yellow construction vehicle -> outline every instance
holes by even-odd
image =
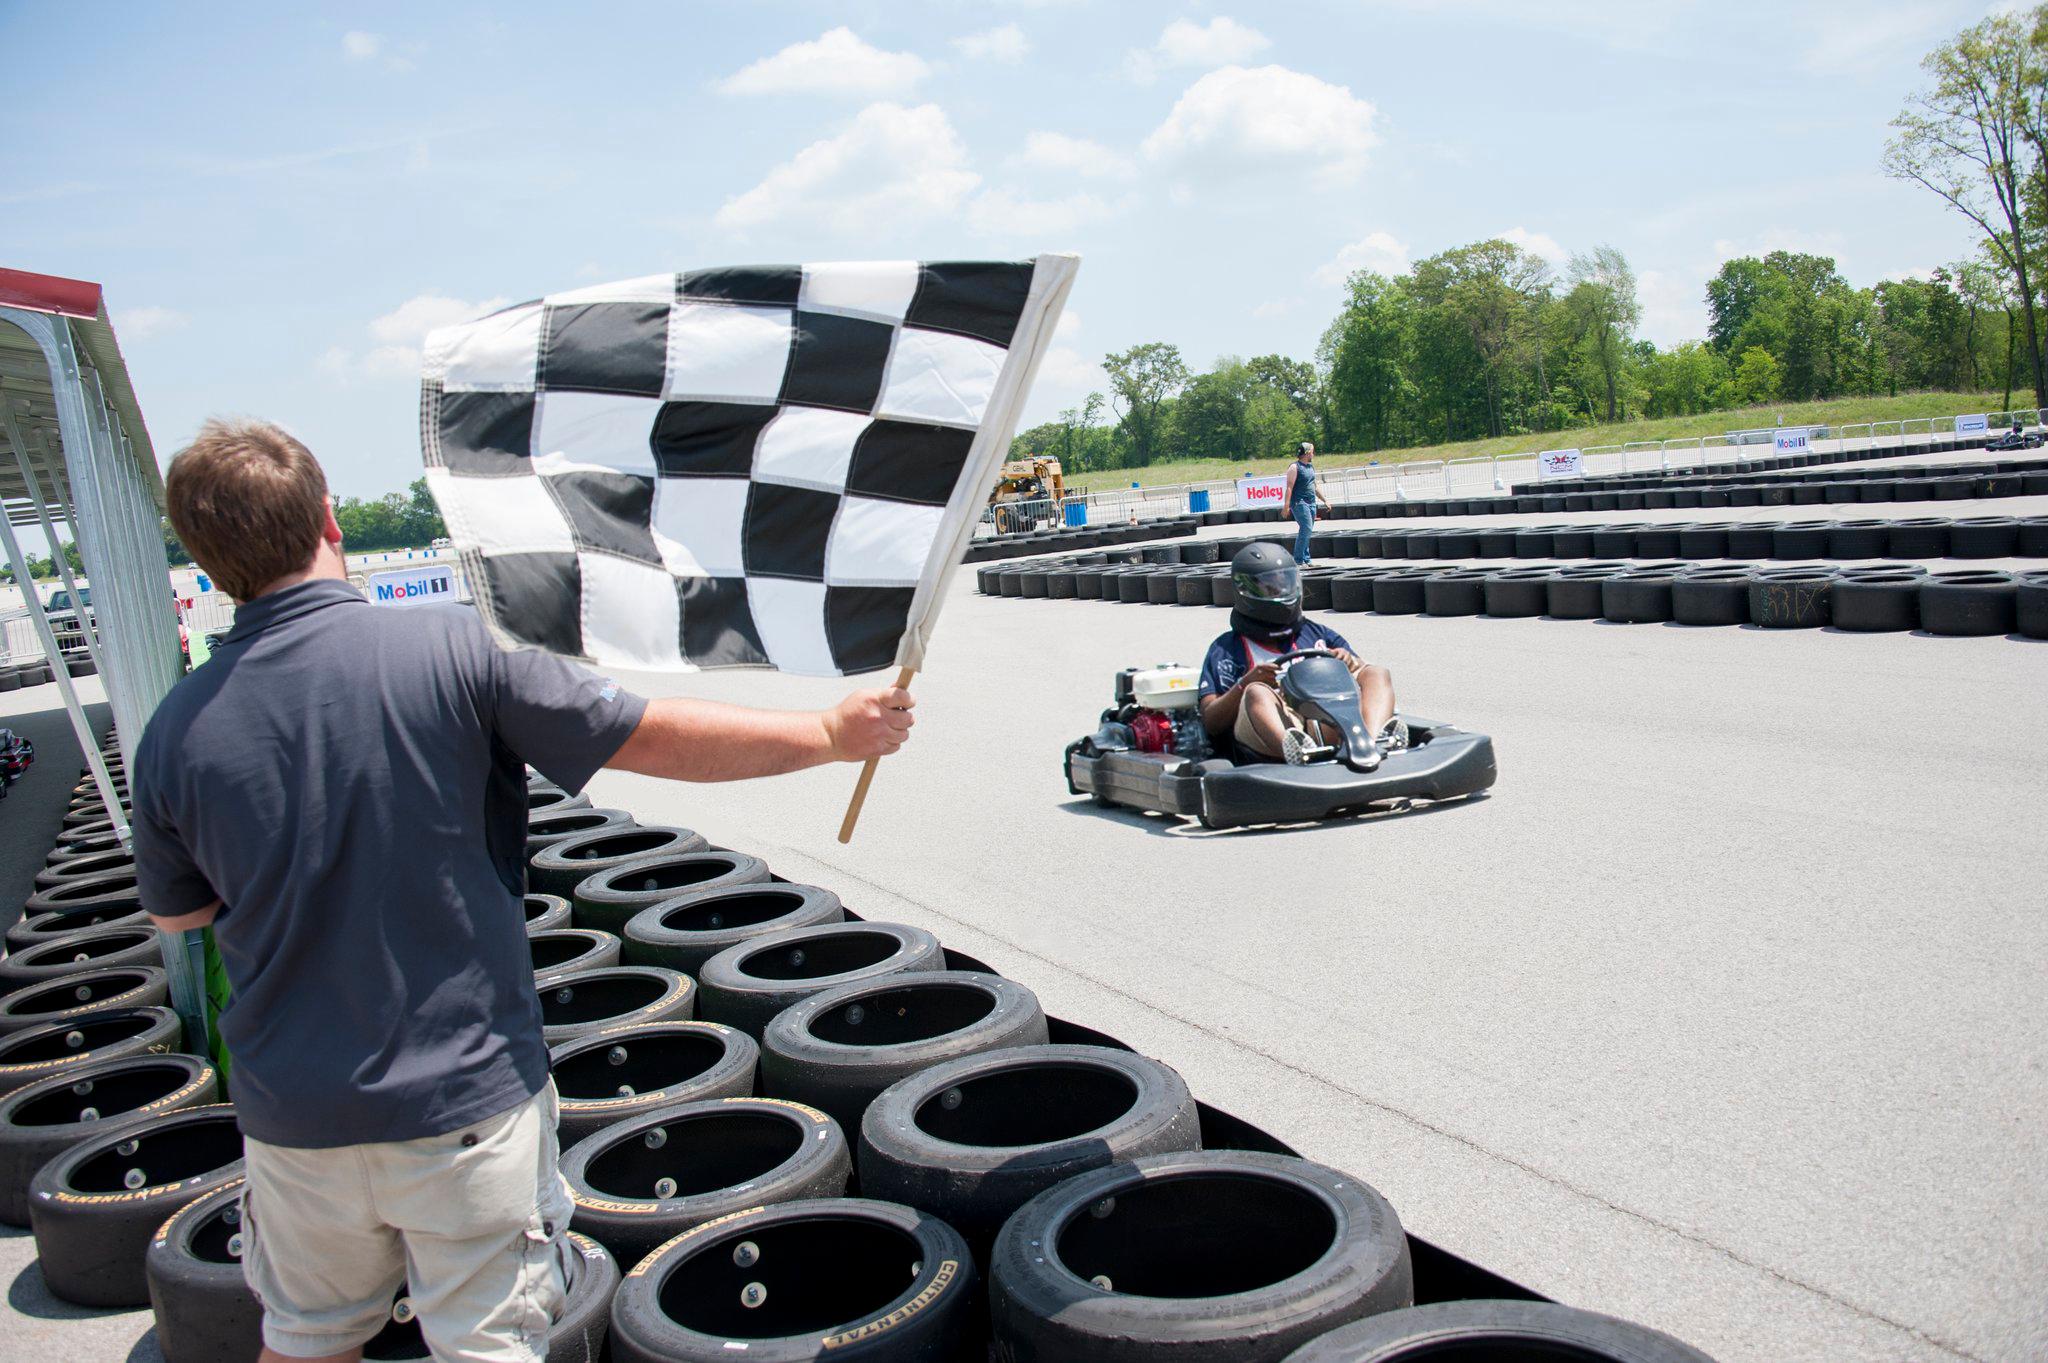
[[[1062,467],[1058,460],[1043,456],[1005,462],[989,499],[995,531],[999,534],[1019,533],[1060,524],[1065,499]]]

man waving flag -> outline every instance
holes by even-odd
[[[962,559],[1079,263],[1067,254],[1020,262],[863,262],[689,270],[558,293],[432,334],[425,350],[421,421],[427,480],[465,565],[479,610],[500,641],[635,670],[761,667],[822,677],[920,666],[946,572]]]

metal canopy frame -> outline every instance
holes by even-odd
[[[160,525],[164,502],[163,479],[97,284],[0,269],[0,510],[0,546],[5,549],[96,787],[124,847],[130,842],[127,812],[95,740],[15,532],[16,525],[43,528],[74,603],[81,598],[57,540],[56,522],[68,524],[84,564],[93,604],[77,608],[79,626],[108,695],[124,765],[131,770],[134,751],[148,718],[182,672],[177,619]],[[194,1038],[206,1039],[196,932],[161,942],[173,1003]]]

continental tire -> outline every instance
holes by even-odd
[[[1831,615],[1833,625],[1842,630],[1858,632],[1895,632],[1916,629],[1919,624],[1919,588],[1926,575],[1922,570],[1901,568],[1884,572],[1842,574],[1833,587]]]
[[[601,829],[626,828],[636,826],[631,816],[622,810],[586,806],[547,811],[538,815],[529,815],[526,840],[526,856],[530,859],[546,848],[576,835],[595,832]]]
[[[526,933],[531,936],[537,933],[569,928],[571,924],[571,909],[568,901],[558,896],[541,894],[528,894],[523,897]]]
[[[1616,623],[1650,623],[1668,621],[1673,618],[1672,592],[1674,577],[1670,571],[1640,571],[1617,574],[1602,581],[1602,617]]]
[[[720,1363],[740,1357],[751,1363],[811,1363],[814,1359],[932,1363],[966,1358],[983,1346],[971,1327],[977,1274],[966,1244],[955,1230],[928,1214],[894,1204],[856,1199],[826,1199],[761,1208],[679,1235],[654,1251],[626,1276],[613,1303],[611,1349],[614,1363]]]
[[[1492,573],[1485,581],[1483,591],[1485,615],[1503,618],[1531,618],[1543,615],[1547,608],[1547,584],[1556,571],[1555,565],[1531,565]]]
[[[625,862],[657,854],[678,855],[706,851],[709,843],[693,830],[668,826],[635,826],[598,829],[559,840],[529,858],[529,890],[572,899],[577,885],[591,876]]]
[[[109,1059],[174,1053],[182,1043],[182,1023],[169,1007],[148,1007],[93,1014],[76,1021],[26,1029],[0,1037],[0,1096],[47,1077]]]
[[[60,885],[38,890],[30,895],[23,905],[23,920],[49,913],[72,914],[87,911],[114,911],[125,914],[141,908],[135,868],[132,864],[126,867],[67,879]]]
[[[551,786],[528,787],[527,800],[529,818],[535,814],[590,807],[590,802],[587,796],[579,794],[573,796],[560,788]]]
[[[1603,613],[1603,581],[1625,570],[1619,565],[1582,565],[1562,570],[1546,582],[1546,615],[1559,619],[1599,619]]]
[[[1679,533],[1675,556],[1691,560],[1729,558],[1730,554],[1728,534],[1730,527],[1721,523],[1703,523],[1685,527]]]
[[[1751,565],[1735,564],[1694,570],[1676,575],[1671,586],[1672,618],[1678,623],[1691,626],[1725,626],[1749,623],[1749,584],[1753,569]]]
[[[1154,1155],[1084,1173],[1032,1198],[1010,1218],[996,1239],[990,1270],[990,1309],[998,1351],[1014,1363],[1046,1363],[1083,1358],[1118,1363],[1160,1359],[1274,1363],[1299,1345],[1352,1320],[1413,1304],[1413,1274],[1406,1237],[1391,1206],[1376,1191],[1350,1175],[1286,1156],[1229,1151]]]
[[[0,960],[0,994],[89,970],[156,964],[162,959],[157,931],[146,923],[131,926],[93,928],[48,940],[12,953]]]
[[[47,889],[89,875],[105,872],[122,872],[133,874],[134,862],[133,854],[117,847],[69,857],[61,861],[48,864],[36,874],[34,884],[36,889]]]
[[[706,960],[699,975],[702,1017],[735,1027],[758,1039],[769,1022],[787,1006],[827,989],[905,972],[937,971],[944,968],[943,950],[935,937],[923,929],[901,924],[858,922],[788,930],[741,943]]]
[[[122,850],[119,837],[110,830],[105,833],[68,842],[60,841],[55,844],[46,859],[46,866],[52,868],[60,867],[71,860],[104,852]]]
[[[857,1133],[868,1104],[892,1083],[929,1066],[986,1052],[1047,1043],[1047,1022],[1035,994],[1025,986],[992,974],[944,969],[854,983],[812,995],[783,1010],[766,1027],[762,1036],[761,1079],[764,1093],[810,1105],[831,1115],[848,1133]]]
[[[844,909],[837,895],[821,887],[786,883],[759,883],[695,891],[643,909],[627,921],[623,933],[622,959],[631,964],[657,965],[695,975],[712,956],[742,942],[786,930],[844,922]]]
[[[1182,1077],[1159,1061],[1114,1048],[1073,1045],[1031,1045],[966,1057],[920,1070],[892,1084],[870,1103],[859,1129],[857,1165],[864,1194],[932,1212],[962,1233],[980,1262],[986,1262],[996,1234],[1014,1211],[1040,1192],[1090,1170],[1150,1155],[1200,1149],[1198,1110]]]
[[[1338,612],[1356,612],[1372,610],[1372,584],[1385,570],[1351,570],[1340,574],[1331,581],[1331,610]]]
[[[186,1205],[165,1221],[152,1237],[144,1256],[144,1277],[158,1344],[166,1363],[226,1363],[230,1360],[252,1360],[261,1352],[262,1309],[247,1284],[242,1267],[243,1233],[241,1209],[245,1178],[235,1177],[205,1196]]]
[[[688,892],[768,882],[771,870],[760,858],[724,850],[703,850],[686,853],[664,853],[615,864],[579,882],[572,894],[572,917],[579,926],[621,935],[627,922],[642,910]]]
[[[155,1232],[172,1213],[227,1184],[242,1173],[242,1139],[232,1105],[216,1104],[157,1115],[141,1123],[88,1137],[46,1164],[30,1182],[29,1209],[39,1265],[47,1287],[60,1298],[80,1306],[139,1307],[149,1302],[144,1273],[145,1251]]]
[[[1457,1300],[1393,1311],[1367,1318],[1320,1337],[1288,1355],[1284,1363],[1418,1363],[1422,1360],[1556,1363],[1714,1363],[1710,1357],[1659,1331],[1617,1319],[1548,1302]]]
[[[616,1122],[680,1103],[752,1095],[756,1083],[758,1045],[742,1032],[714,1023],[682,1020],[607,1028],[552,1048],[549,1066],[556,1085],[560,1104],[559,1138],[564,1149]]]
[[[83,1140],[136,1125],[163,1113],[214,1103],[218,1096],[218,1079],[213,1067],[200,1057],[170,1054],[129,1056],[82,1065],[25,1086],[0,1099],[0,1222],[20,1227],[29,1225],[28,1187],[37,1171],[65,1150]]]
[[[1782,524],[1775,530],[1770,557],[1780,560],[1820,559],[1828,556],[1832,523],[1824,521],[1805,521]]]
[[[851,1154],[841,1127],[825,1114],[798,1103],[769,1098],[735,1097],[667,1105],[606,1127],[563,1151],[561,1170],[575,1204],[572,1225],[627,1262],[638,1262],[668,1239],[705,1223],[765,1205],[844,1195],[851,1170]]]
[[[1486,579],[1491,575],[1491,569],[1463,568],[1434,573],[1423,582],[1425,613],[1431,616],[1469,616],[1479,614],[1484,608]]]
[[[1887,556],[1896,559],[1914,560],[1947,557],[1950,546],[1950,522],[1943,518],[1926,517],[1893,521],[1889,527]]]
[[[1950,530],[1950,557],[1961,559],[1983,559],[2011,557],[2016,553],[2019,523],[2010,517],[1974,517],[1956,520]]]
[[[537,983],[542,1012],[544,1043],[550,1047],[613,1027],[669,1020],[688,1020],[693,1014],[697,991],[689,977],[673,971],[650,967],[617,966],[550,976],[543,986]]]
[[[598,1363],[604,1354],[609,1322],[609,1307],[620,1277],[616,1261],[601,1245],[571,1230],[566,1235],[564,1265],[567,1290],[561,1314],[549,1326],[544,1356],[549,1363]],[[428,1363],[432,1358],[409,1300],[409,1286],[402,1283],[392,1309],[392,1319],[363,1348],[363,1358],[383,1363]]]
[[[2006,634],[2016,629],[2015,582],[2010,573],[1978,570],[1933,574],[1922,580],[1919,589],[1920,628],[1939,636],[1976,636]],[[4,1014],[4,1003],[0,1003],[0,1014]]]
[[[553,976],[619,965],[621,940],[612,934],[594,929],[562,928],[527,933],[537,989]]]
[[[1425,580],[1433,574],[1431,569],[1408,569],[1389,573],[1373,580],[1372,587],[1373,610],[1380,614],[1420,614],[1425,606]]]
[[[46,1025],[65,1023],[108,1009],[130,1009],[160,1006],[167,1002],[166,974],[160,968],[139,965],[87,970],[27,986],[0,998],[0,1035]]]
[[[2015,623],[2017,631],[2026,638],[2048,639],[2048,571],[2032,570],[2015,575]]]
[[[1830,623],[1834,570],[1826,568],[1764,569],[1752,575],[1749,588],[1751,623],[1768,628],[1817,628]]]

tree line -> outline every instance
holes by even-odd
[[[1194,372],[1176,345],[1151,341],[1103,357],[1108,389],[1015,438],[1012,458],[1053,455],[1072,471],[1137,467],[1172,459],[1274,457],[1306,438],[1327,449],[1375,451],[1798,401],[1919,391],[2001,392],[2003,405],[2048,406],[2042,289],[2048,280],[2048,4],[2027,13],[1994,15],[1941,45],[1922,62],[1931,83],[1905,104],[1883,157],[1888,174],[1936,193],[1979,232],[1977,252],[1918,277],[1852,287],[1830,257],[1782,250],[1727,261],[1705,287],[1708,336],[1661,348],[1638,334],[1642,314],[1635,273],[1620,249],[1601,244],[1558,267],[1511,242],[1495,238],[1443,251],[1393,275],[1361,270],[1349,276],[1342,305],[1310,358],[1222,356],[1208,372]]]

